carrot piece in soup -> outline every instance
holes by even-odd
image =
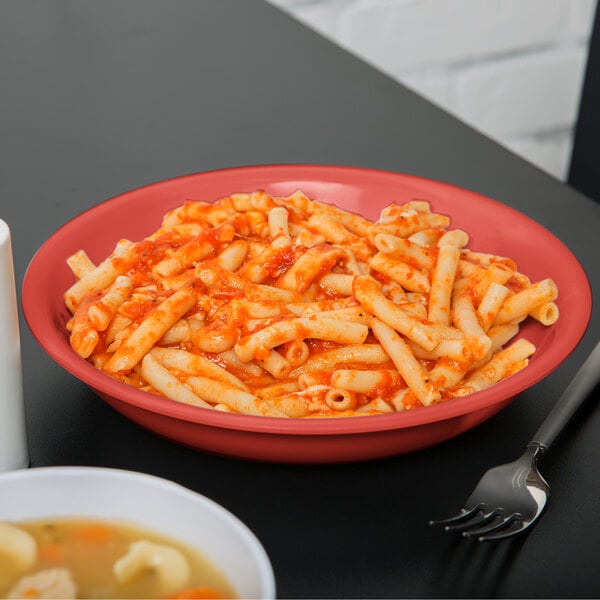
[[[191,588],[185,589],[169,597],[169,600],[182,600],[186,599],[191,600],[201,599],[208,600],[223,600],[225,597],[222,592],[215,588],[204,586]]]
[[[102,544],[111,540],[114,532],[109,526],[98,523],[86,527],[81,530],[80,537],[85,541],[91,544]]]
[[[53,542],[45,544],[39,546],[39,553],[41,558],[46,561],[51,562],[58,563],[63,560],[65,554],[65,550],[64,546],[58,543]]]

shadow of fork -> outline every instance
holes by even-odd
[[[517,536],[496,544],[481,544],[476,539],[466,540],[459,536],[451,536],[446,538],[447,542],[446,548],[438,554],[439,561],[433,574],[437,583],[436,587],[440,597],[457,598],[469,598],[498,597],[512,565],[518,556],[527,538]]]

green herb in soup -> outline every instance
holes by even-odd
[[[198,551],[177,540],[129,522],[83,518],[54,518],[50,519],[5,523],[0,521],[0,598],[101,598],[105,599],[118,598],[235,598],[235,593],[232,586],[218,568]]]

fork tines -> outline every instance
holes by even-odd
[[[527,527],[519,513],[506,514],[502,508],[489,509],[484,505],[477,505],[468,509],[463,508],[455,515],[446,519],[429,521],[429,525],[442,525],[447,532],[461,533],[465,537],[476,537],[480,541],[487,541],[498,540],[512,537]]]

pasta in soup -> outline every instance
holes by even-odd
[[[222,572],[201,553],[188,545],[164,535],[133,523],[121,521],[62,517],[0,524],[0,598],[104,598],[235,598],[235,591]]]
[[[77,280],[63,296],[72,315],[67,324],[73,350],[111,377],[154,394],[197,407],[253,415],[302,418],[374,415],[428,406],[489,387],[526,367],[536,347],[518,334],[526,318],[550,326],[558,319],[557,287],[551,277],[532,282],[510,258],[468,247],[469,233],[451,227],[450,217],[433,211],[428,201],[419,199],[387,206],[375,222],[297,192],[285,198],[260,192],[236,194],[211,202],[191,200],[167,212],[156,232],[141,241],[118,240],[113,252],[96,265],[81,249],[66,260]]]

